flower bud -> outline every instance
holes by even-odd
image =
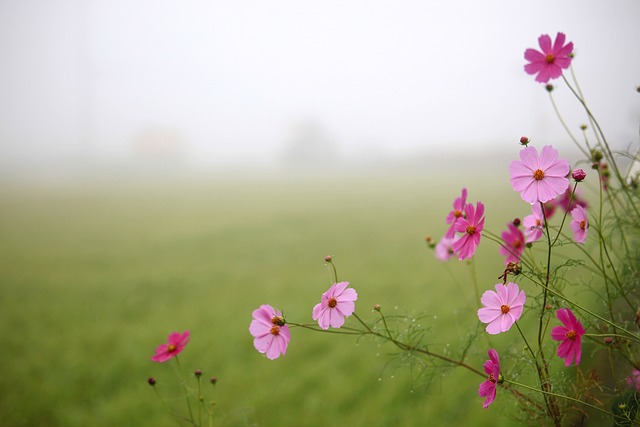
[[[518,227],[519,225],[520,227],[521,222],[522,221],[518,218],[515,218],[512,222],[514,226]]]
[[[545,307],[546,310],[551,310],[553,308],[551,304],[547,304]]]
[[[520,144],[526,146],[530,141],[529,137],[523,136],[520,138]]]
[[[324,258],[324,259],[326,263],[331,263],[332,261],[332,256],[328,255]]]
[[[155,386],[156,382],[155,378],[151,377],[148,380],[148,384],[151,386]]]
[[[585,124],[581,124],[580,127],[581,130],[584,131],[587,129],[587,125]]]
[[[200,378],[202,375],[202,371],[200,370],[195,370],[194,375],[196,378]]]
[[[576,169],[572,172],[572,176],[573,178],[576,182],[580,182],[584,180],[586,176],[586,173],[581,169]]]
[[[613,342],[613,338],[609,337],[607,337],[604,339],[604,343],[607,344],[611,344]]]
[[[551,84],[547,84],[545,87],[545,88],[548,92],[552,92],[554,90],[554,86]]]
[[[599,162],[602,160],[603,156],[602,152],[594,149],[594,150],[591,151],[591,158],[593,162]]]
[[[215,385],[217,382],[217,378],[215,377],[211,377],[210,379],[210,383],[213,385]]]
[[[380,304],[376,304],[373,306],[373,310],[376,311],[380,312],[381,310],[381,306]]]

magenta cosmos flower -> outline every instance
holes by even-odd
[[[475,210],[472,204],[468,203],[465,207],[465,218],[459,218],[455,224],[455,231],[463,233],[461,237],[453,243],[452,247],[454,252],[458,255],[459,260],[467,259],[472,257],[480,241],[481,235],[484,225],[484,206],[481,202],[477,202]]]
[[[453,210],[447,215],[446,219],[446,223],[451,225],[445,234],[445,237],[449,238],[453,238],[455,234],[455,225],[459,218],[463,216],[464,209],[466,204],[467,193],[467,189],[463,188],[461,193],[461,197],[456,198],[453,203]]]
[[[636,369],[633,369],[631,376],[626,378],[626,381],[628,385],[633,385],[636,390],[636,391],[640,392],[640,371]]]
[[[524,218],[523,221],[525,240],[526,243],[534,242],[540,239],[543,233],[544,218],[540,204],[533,204],[531,207],[532,213]]]
[[[578,205],[570,212],[572,219],[570,223],[570,227],[574,234],[574,240],[578,243],[582,243],[586,240],[588,227],[588,220],[586,210],[582,206]]]
[[[537,74],[535,81],[542,83],[547,83],[550,79],[554,79],[560,77],[565,69],[569,67],[572,59],[571,54],[573,50],[573,43],[565,44],[565,34],[558,33],[553,44],[551,42],[551,38],[547,35],[541,35],[538,40],[541,51],[529,48],[524,52],[524,57],[529,63],[524,66],[525,71],[530,75]]]
[[[488,352],[490,359],[486,361],[483,366],[485,371],[488,376],[487,380],[480,384],[478,393],[481,397],[485,397],[485,400],[483,404],[483,408],[487,409],[491,403],[495,400],[496,395],[497,383],[502,382],[500,374],[500,366],[498,353],[494,349],[490,349]]]
[[[253,319],[250,325],[249,330],[254,339],[254,346],[260,353],[264,353],[271,360],[275,359],[285,354],[290,340],[290,334],[289,329],[281,312],[268,305],[262,305],[252,312]]]
[[[571,186],[568,186],[564,193],[559,196],[556,200],[556,204],[561,207],[564,211],[569,212],[578,205],[584,208],[588,208],[588,203],[582,196],[580,189],[573,191]]]
[[[328,329],[330,326],[334,328],[339,328],[345,323],[345,318],[353,314],[355,307],[355,301],[357,298],[357,294],[355,290],[351,288],[347,288],[350,282],[340,282],[332,285],[326,292],[322,294],[321,302],[314,307],[312,314],[313,319],[318,321],[319,326],[323,329]]]
[[[484,292],[481,298],[481,302],[485,307],[478,309],[478,316],[481,322],[487,323],[486,331],[490,334],[496,334],[508,331],[515,322],[521,317],[526,299],[525,292],[520,290],[517,284],[510,282],[506,286],[502,284],[495,284],[496,292],[489,290]]]
[[[182,334],[175,332],[171,333],[168,337],[168,344],[162,344],[156,348],[155,355],[150,359],[153,361],[162,363],[178,355],[185,347],[189,341],[190,331],[186,331]]]
[[[556,317],[562,322],[563,326],[556,326],[552,329],[551,334],[552,338],[557,341],[562,341],[557,351],[558,357],[565,359],[565,366],[570,366],[575,357],[575,364],[579,365],[581,357],[581,337],[585,332],[584,328],[569,309],[565,308],[561,308],[556,311]]]
[[[531,204],[540,202],[544,203],[565,192],[569,184],[567,176],[570,170],[569,162],[562,159],[558,160],[558,151],[548,145],[543,147],[539,156],[535,147],[527,146],[520,153],[520,161],[512,161],[509,167],[511,185],[514,190],[520,192],[523,200]]]
[[[500,254],[506,257],[505,261],[505,265],[511,262],[515,263],[519,263],[523,251],[525,246],[525,239],[521,230],[512,223],[507,224],[508,229],[500,234],[505,244],[504,246],[501,246],[499,250]]]

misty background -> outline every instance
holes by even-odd
[[[537,46],[538,36],[563,31],[574,44],[576,75],[588,101],[615,148],[637,147],[640,118],[640,24],[640,2],[634,0],[602,1],[410,1],[356,0],[352,1],[250,0],[229,1],[177,0],[98,1],[94,0],[20,1],[1,0],[0,9],[0,178],[47,178],[142,170],[166,172],[201,171],[213,173],[272,172],[282,170],[356,170],[369,167],[427,168],[474,165],[498,155],[514,158],[519,137],[526,134],[539,145],[550,143],[570,151],[573,147],[555,116],[544,87],[523,71],[525,48]],[[576,130],[587,119],[560,79],[555,95],[569,125]]]

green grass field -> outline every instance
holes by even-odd
[[[504,179],[412,176],[317,179],[292,179],[144,181],[38,186],[4,185],[0,197],[0,329],[3,340],[0,350],[0,415],[4,426],[176,426],[146,381],[151,375],[159,381],[157,387],[178,408],[182,402],[171,363],[155,364],[149,359],[171,331],[191,330],[191,341],[179,359],[184,372],[202,369],[205,377],[216,376],[217,425],[312,426],[325,424],[359,426],[481,425],[502,426],[518,423],[506,414],[513,411],[514,399],[499,399],[486,411],[476,391],[482,378],[462,369],[429,370],[423,378],[394,362],[395,348],[375,341],[294,329],[287,355],[272,362],[255,351],[248,330],[252,311],[264,302],[282,309],[291,321],[310,322],[312,308],[332,282],[323,256],[333,254],[340,278],[349,281],[359,294],[355,309],[365,319],[373,319],[372,306],[379,302],[387,314],[427,315],[419,320],[429,329],[425,340],[431,348],[455,355],[467,333],[477,327],[475,298],[468,265],[454,260],[443,266],[423,242],[426,234],[439,238],[446,229],[445,216],[463,186],[469,187],[469,201],[482,200],[487,206],[487,227],[498,233],[512,217],[529,213]],[[474,263],[481,290],[495,285],[503,266],[496,244],[484,240]],[[467,362],[481,370],[489,343],[482,335],[471,349]],[[508,338],[496,337],[490,343],[509,342]]]

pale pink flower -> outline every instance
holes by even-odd
[[[512,223],[507,223],[508,230],[502,232],[501,236],[505,244],[504,246],[501,246],[499,250],[500,254],[506,257],[505,261],[505,265],[511,263],[519,263],[523,251],[525,246],[525,239],[521,230]]]
[[[626,378],[626,381],[628,385],[633,385],[636,390],[636,391],[640,392],[640,371],[637,369],[633,369],[631,375],[631,376]]]
[[[190,332],[188,330],[183,333],[174,332],[169,335],[167,344],[162,344],[156,348],[155,354],[150,360],[161,363],[166,361],[178,355],[185,347],[189,341]]]
[[[572,230],[574,234],[574,240],[578,243],[582,243],[586,240],[588,227],[588,220],[586,210],[582,206],[578,205],[570,212],[572,219],[569,225]]]
[[[540,202],[544,203],[553,199],[564,192],[569,184],[567,176],[570,170],[569,161],[562,159],[558,160],[558,151],[548,145],[543,147],[539,156],[535,147],[527,146],[520,153],[520,161],[512,161],[509,167],[510,181],[513,189],[521,193],[522,199],[531,204]]]
[[[525,242],[528,243],[534,242],[540,239],[543,233],[544,222],[544,218],[540,204],[533,204],[531,207],[532,212],[530,215],[523,217],[523,223],[525,238]]]
[[[585,332],[584,328],[569,309],[565,308],[561,308],[556,311],[556,317],[562,322],[563,326],[555,326],[551,332],[551,337],[557,341],[562,341],[557,350],[557,355],[561,358],[565,358],[565,366],[570,366],[575,357],[575,364],[579,365],[581,357],[581,337]]]
[[[320,328],[327,329],[330,327],[339,328],[345,323],[345,318],[353,314],[355,310],[355,300],[357,300],[357,292],[352,288],[347,288],[350,282],[340,282],[332,285],[326,292],[322,294],[321,302],[314,306],[312,314],[313,319],[318,321]]]
[[[529,63],[524,66],[525,71],[530,75],[537,74],[535,81],[546,83],[551,79],[560,77],[565,69],[569,67],[572,59],[571,55],[573,48],[573,43],[571,42],[565,45],[565,34],[559,32],[556,37],[555,41],[552,46],[551,39],[548,35],[541,35],[538,40],[541,51],[529,48],[524,52],[524,57]]]
[[[462,189],[461,197],[456,198],[453,203],[453,210],[447,215],[446,219],[446,223],[451,225],[445,234],[445,237],[449,238],[453,238],[455,234],[454,228],[457,220],[463,216],[464,210],[466,204],[467,192],[467,188]]]
[[[487,409],[491,403],[495,400],[496,394],[497,384],[502,381],[500,373],[500,367],[499,356],[495,349],[490,349],[488,352],[490,359],[485,362],[483,366],[486,374],[488,375],[488,379],[482,383],[480,385],[478,392],[479,396],[486,398],[483,404],[483,408]]]
[[[444,237],[435,245],[435,253],[437,258],[441,261],[445,262],[449,260],[454,254],[453,247],[453,243],[460,237],[456,237],[450,238]]]
[[[262,305],[252,313],[253,319],[250,325],[249,330],[254,339],[254,347],[261,353],[266,354],[267,358],[272,360],[286,354],[287,347],[290,341],[290,334],[288,326],[280,310],[275,310],[271,305]]]
[[[454,242],[452,247],[454,251],[458,256],[459,260],[467,259],[472,257],[480,241],[481,235],[484,225],[484,206],[481,202],[477,202],[475,210],[472,204],[468,203],[465,207],[465,218],[459,218],[455,225],[455,231],[464,233],[458,240]]]
[[[485,291],[481,297],[481,301],[484,306],[478,310],[478,316],[480,321],[487,324],[486,331],[490,334],[496,334],[508,331],[515,322],[521,317],[526,297],[524,290],[521,291],[516,283],[509,282],[506,286],[502,284],[495,284],[496,292],[489,290]]]

